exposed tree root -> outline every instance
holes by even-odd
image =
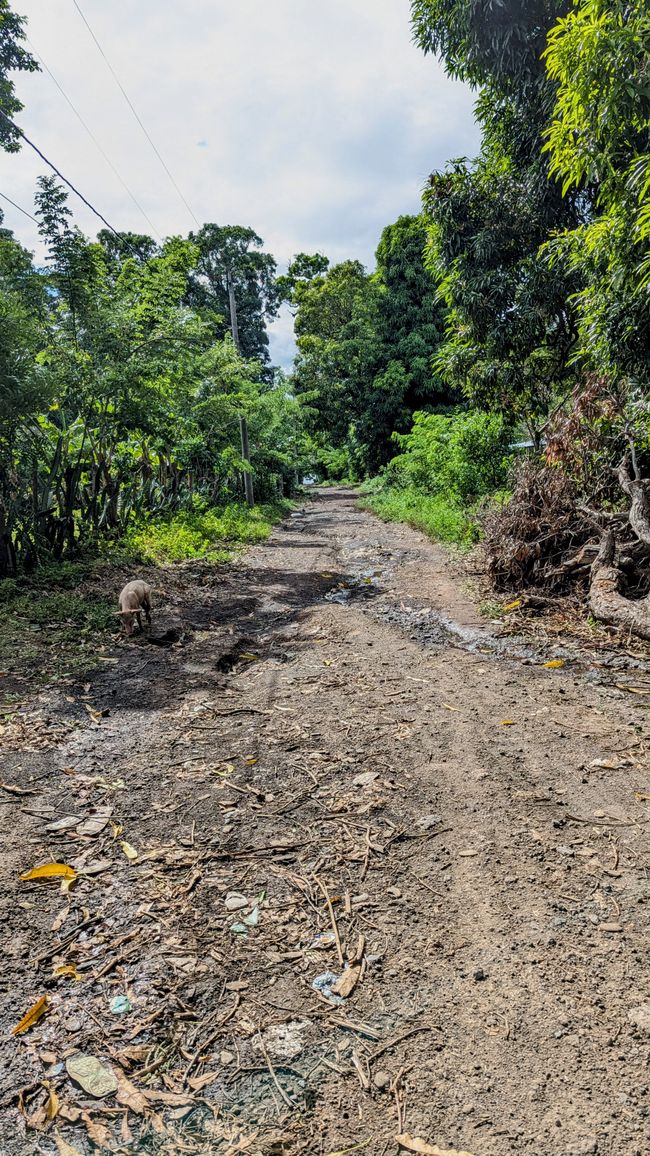
[[[604,536],[599,552],[592,566],[589,596],[591,609],[595,617],[608,624],[625,629],[644,639],[650,639],[650,594],[634,601],[623,596],[620,591],[622,579],[621,569],[615,564],[616,548],[616,540],[614,531],[610,529]]]

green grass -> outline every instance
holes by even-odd
[[[468,548],[476,539],[476,529],[468,511],[441,495],[427,495],[412,489],[395,489],[387,488],[372,492],[376,488],[371,485],[363,504],[383,520],[402,522],[422,531],[432,539]]]
[[[292,509],[292,503],[285,501],[272,504],[260,505],[251,510],[243,504],[233,504],[223,508],[213,508],[180,512],[171,516],[148,520],[129,530],[123,542],[124,549],[135,560],[152,564],[176,563],[197,558],[216,562],[227,561],[232,555],[232,549],[224,548],[224,543],[231,547],[265,541],[276,523]]]

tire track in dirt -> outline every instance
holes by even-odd
[[[8,1153],[55,1153],[53,1133],[38,1117],[48,1077],[69,1115],[58,1124],[67,1141],[89,1156],[95,1150],[87,1122],[70,1120],[77,1109],[110,1131],[114,1151],[327,1154],[358,1145],[377,1156],[396,1156],[398,1130],[482,1156],[641,1155],[650,1150],[647,1074],[650,1011],[627,1014],[650,999],[645,964],[648,946],[646,802],[634,794],[649,793],[642,702],[577,666],[556,672],[454,647],[446,640],[426,646],[381,615],[412,603],[446,611],[465,627],[488,634],[443,551],[404,527],[379,524],[345,491],[325,491],[232,569],[189,572],[181,611],[187,637],[168,651],[122,645],[117,668],[96,677],[88,697],[110,715],[93,723],[81,705],[52,690],[43,705],[72,736],[39,751],[12,750],[4,777],[21,786],[37,781],[38,796],[5,805],[15,833],[5,856],[4,920],[11,933],[0,1017],[5,1042],[0,1149]],[[137,1108],[86,1099],[56,1065],[73,1050],[91,1052],[125,1073],[144,1098]],[[310,985],[325,970],[341,973],[335,945],[312,946],[333,927],[322,887],[331,899],[344,954],[351,959],[363,934],[363,974],[344,1006],[329,1005]],[[106,870],[81,877],[70,897],[14,886],[19,872],[50,855],[84,865],[105,859]],[[81,814],[108,802],[122,831],[88,839],[44,833],[44,815]],[[8,1029],[42,989],[50,993],[51,1014],[22,1039],[7,1043]],[[233,934],[224,898],[240,893],[259,922]],[[77,966],[81,981],[52,977],[52,961],[28,963],[51,947],[53,962]],[[134,1010],[119,1020],[108,1009],[117,994],[128,994]],[[140,852],[130,863],[118,848],[124,838]],[[69,902],[68,918],[53,933],[52,922]],[[95,923],[74,933],[84,911]],[[346,590],[343,604],[325,597]],[[25,1086],[23,1114],[15,1096]]]

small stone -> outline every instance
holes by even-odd
[[[646,1002],[629,1009],[627,1015],[628,1020],[640,1028],[650,1032],[650,1003]]]
[[[380,1091],[388,1088],[391,1082],[391,1076],[386,1072],[381,1070],[376,1072],[374,1078],[374,1084]]]
[[[603,932],[616,933],[623,933],[623,927],[618,923],[610,922],[612,923],[600,923],[597,929]]]
[[[479,968],[474,971],[473,976],[474,980],[478,982],[483,981],[487,978],[486,974],[482,968]]]
[[[237,911],[249,906],[249,902],[246,897],[238,893],[231,892],[226,895],[225,902],[226,909],[231,912]]]
[[[574,852],[572,848],[566,845],[558,845],[556,849],[558,853],[564,856],[570,857],[574,857]]]
[[[226,1050],[220,1051],[220,1063],[225,1066],[229,1065],[233,1062],[235,1058],[234,1054]]]
[[[392,886],[387,889],[387,893],[393,897],[397,899],[402,898],[402,893],[400,889],[396,886]]]
[[[435,814],[428,814],[417,820],[417,826],[427,830],[441,823],[442,821],[442,816]]]
[[[475,1107],[472,1103],[467,1103],[463,1105],[461,1110],[464,1115],[469,1115],[475,1111]]]

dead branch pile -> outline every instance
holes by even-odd
[[[484,544],[490,576],[496,588],[503,591],[519,590],[528,587],[536,587],[555,592],[567,591],[578,579],[587,579],[590,565],[598,551],[599,541],[598,530],[590,513],[581,510],[576,485],[560,468],[545,466],[537,461],[529,459],[520,463],[515,472],[512,499],[502,508],[489,510],[483,517]]]

